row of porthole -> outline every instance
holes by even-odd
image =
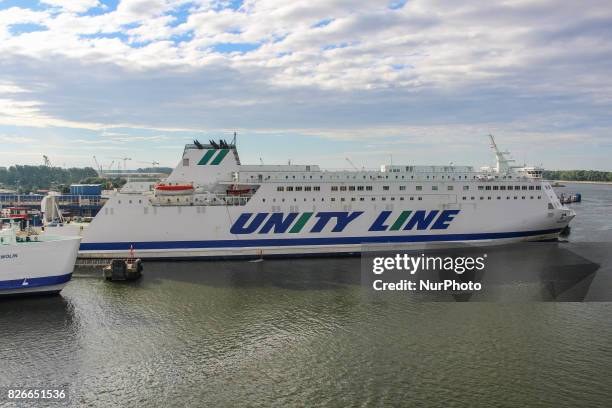
[[[466,201],[468,197],[464,196],[463,195],[462,200]],[[470,200],[475,200],[475,197],[471,195]],[[497,200],[501,200],[501,196],[496,196]],[[487,199],[490,200],[493,198],[491,196],[487,196]],[[480,200],[484,200],[484,198],[483,196],[479,196]],[[518,196],[516,196],[512,197],[516,200],[518,199]],[[521,196],[521,199],[526,199],[526,196]],[[542,199],[542,197],[541,196],[537,196],[537,199]],[[511,198],[510,196],[506,196],[506,199],[510,199]],[[530,196],[529,199],[534,199],[534,196]]]

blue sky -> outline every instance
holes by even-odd
[[[346,156],[359,166],[374,167],[384,163],[487,165],[493,161],[485,135],[492,131],[500,145],[512,151],[516,160],[555,169],[585,168],[612,170],[612,7],[601,1],[573,2],[512,0],[496,2],[436,0],[390,1],[313,0],[306,3],[275,0],[218,1],[148,0],[0,0],[0,165],[42,163],[43,153],[56,165],[92,165],[94,154],[105,166],[118,156],[132,156],[131,168],[155,161],[174,167],[185,145],[193,139],[228,138],[237,130],[242,162],[311,163],[330,168],[347,167]]]

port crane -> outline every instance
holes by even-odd
[[[158,166],[160,163],[157,161],[143,161],[135,160],[135,162],[139,163],[148,164],[154,167]]]
[[[126,162],[130,160],[132,160],[132,158],[128,157],[113,157],[112,159],[122,160],[123,162],[123,171],[126,171],[127,167],[126,166]]]
[[[48,157],[49,156],[43,155],[44,165],[44,166],[48,167],[52,167],[51,163]]]

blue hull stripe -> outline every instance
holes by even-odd
[[[0,290],[7,290],[37,288],[47,286],[51,286],[61,284],[68,282],[71,278],[71,273],[67,274],[58,276],[52,276],[33,278],[27,278],[27,285],[23,285],[25,279],[12,280],[0,281]]]
[[[80,251],[113,250],[129,250],[130,246],[134,244],[134,249],[147,250],[176,249],[232,248],[266,247],[277,246],[283,247],[313,245],[369,244],[374,243],[412,243],[446,241],[467,241],[511,238],[535,236],[561,232],[561,228],[555,229],[528,231],[489,233],[459,234],[419,235],[395,236],[338,237],[320,238],[294,238],[272,239],[246,239],[224,240],[190,241],[127,242],[89,243],[80,243]]]

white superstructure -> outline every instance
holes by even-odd
[[[556,238],[574,216],[574,212],[562,205],[548,182],[542,180],[542,169],[535,167],[516,167],[490,138],[497,158],[497,166],[475,170],[470,166],[432,166],[388,165],[379,170],[323,171],[316,165],[241,165],[235,145],[223,142],[204,145],[196,142],[185,147],[181,160],[163,184],[129,185],[111,197],[85,231],[80,253],[82,257],[125,257],[132,246],[140,258],[209,257],[247,257],[350,253],[361,252],[363,244],[382,244],[386,243],[420,245],[430,242],[465,242],[484,244]]]
[[[20,236],[14,224],[0,230],[0,295],[10,295],[40,293],[58,293],[71,278],[81,238],[77,237],[56,237],[45,235],[28,235]]]

